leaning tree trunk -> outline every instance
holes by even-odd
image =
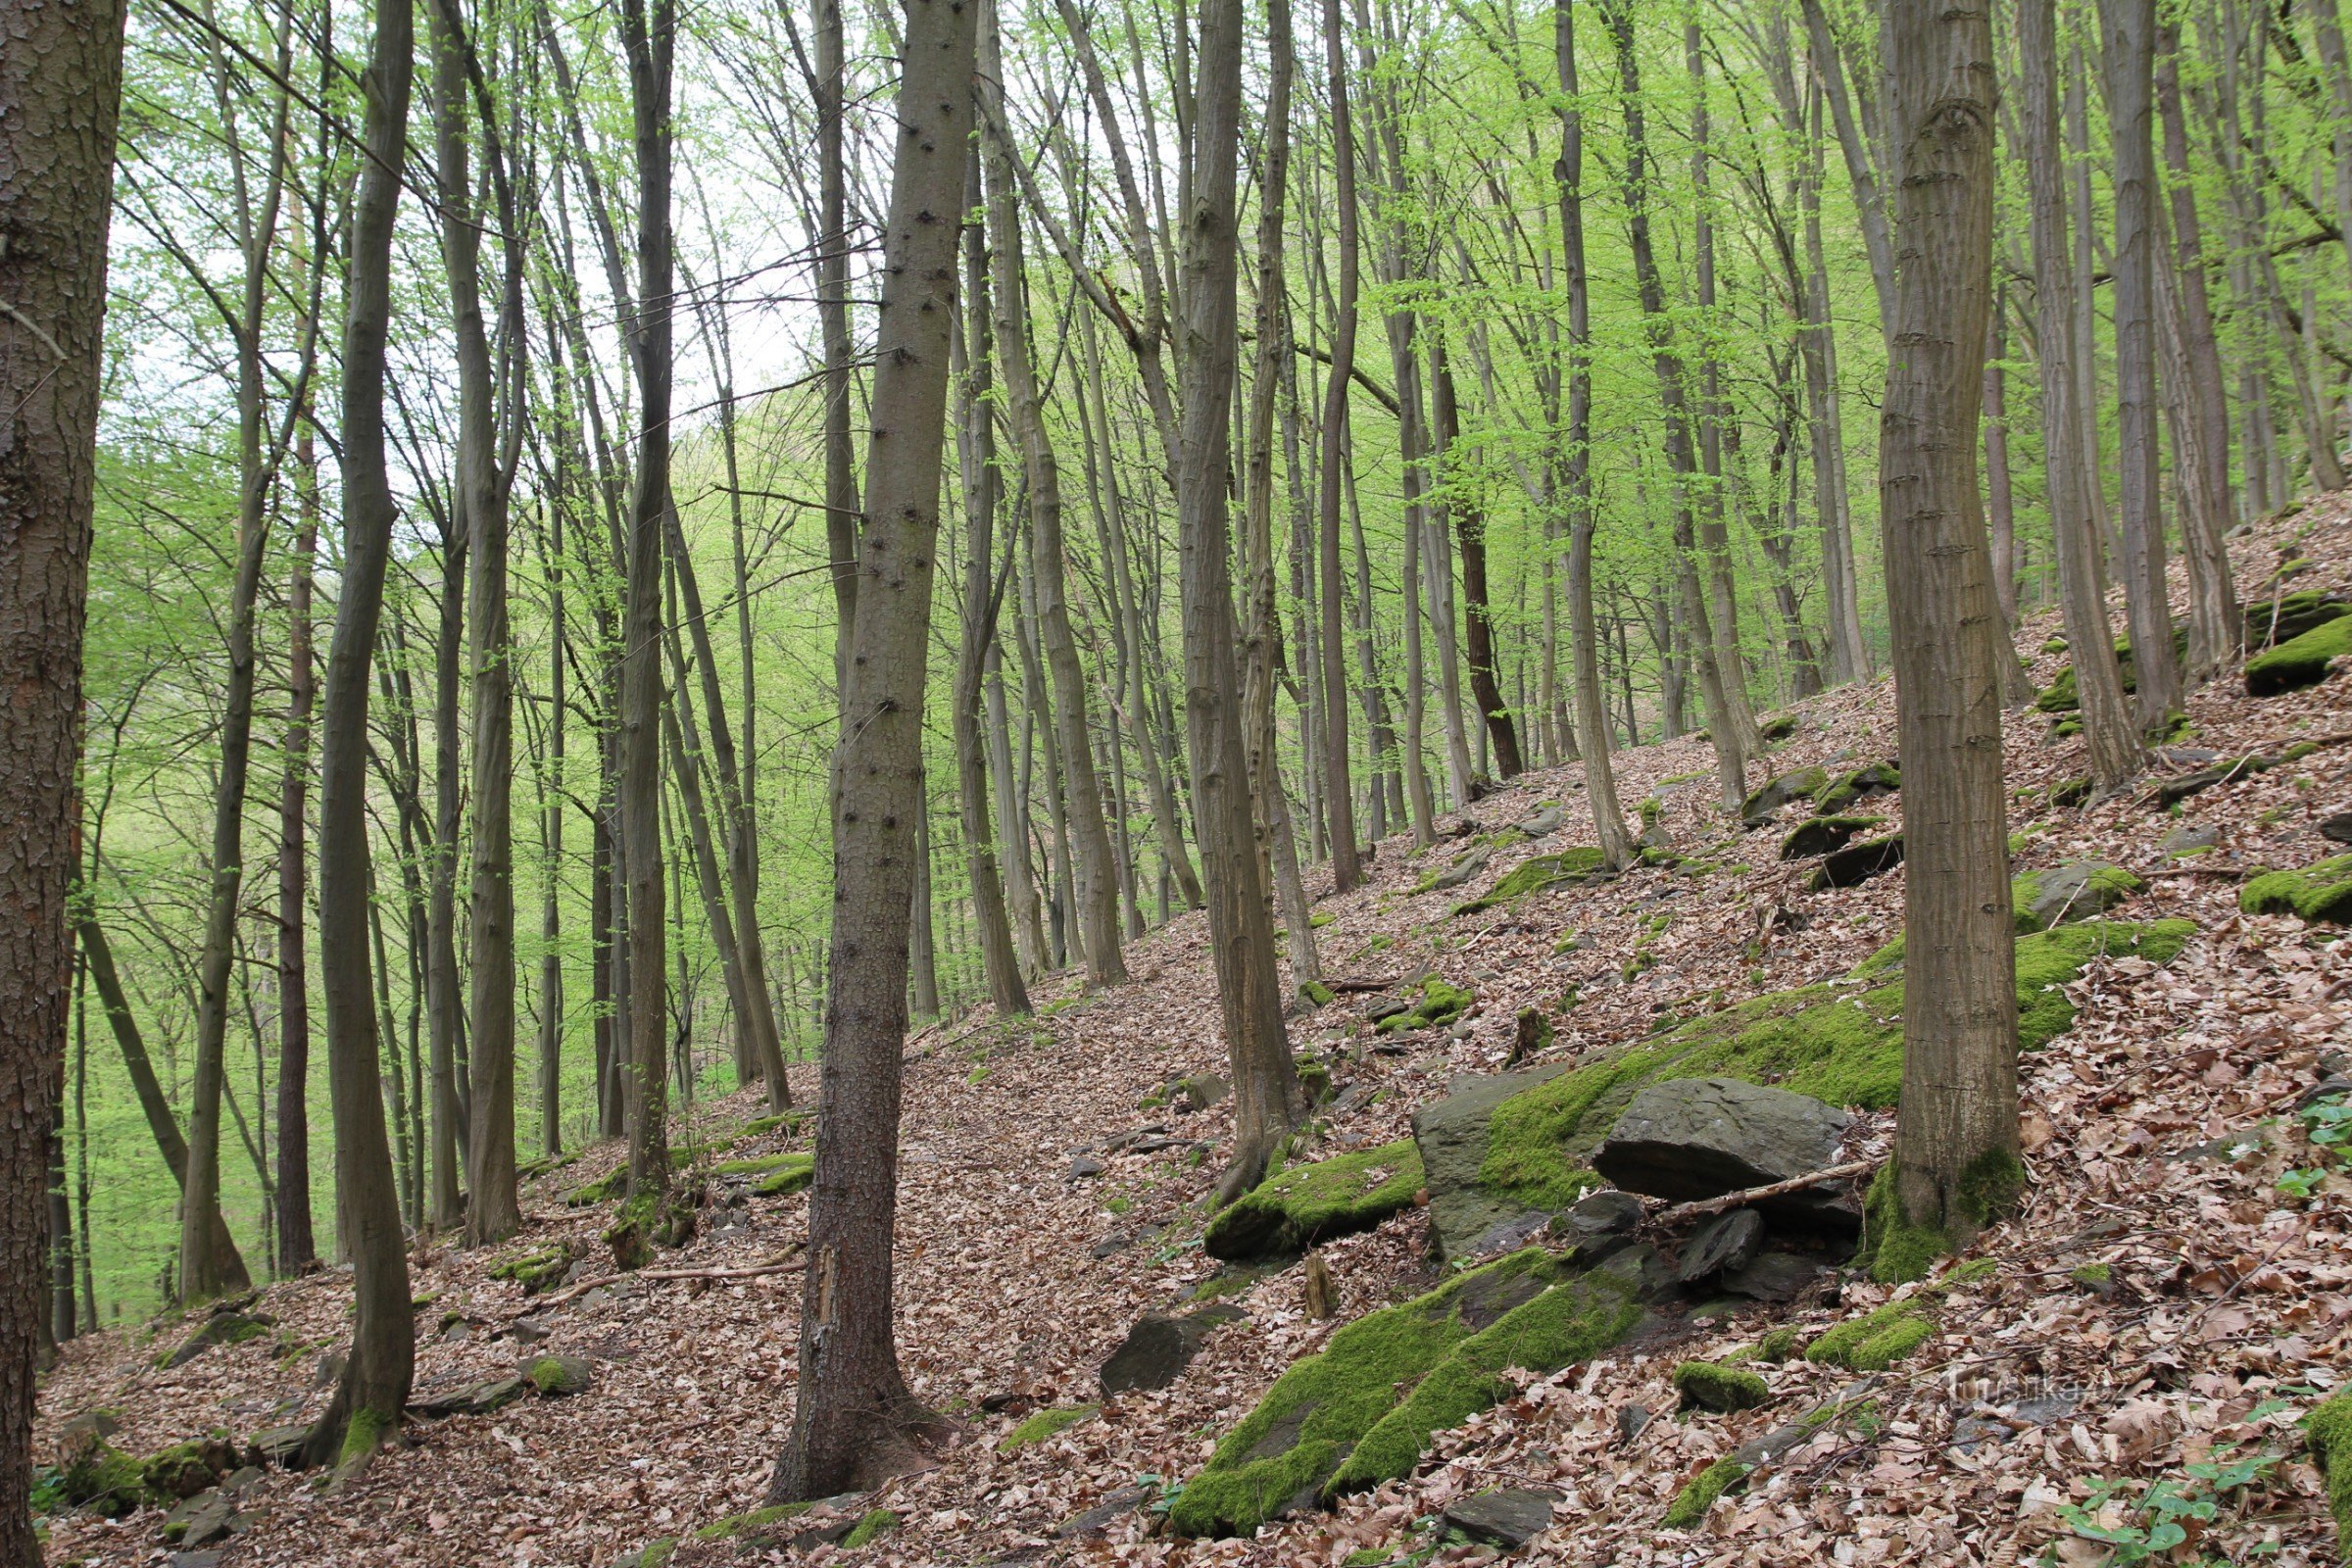
[[[769,1487],[772,1502],[811,1499],[865,1486],[900,1463],[908,1427],[922,1419],[898,1364],[893,1332],[893,1248],[915,814],[920,806],[922,722],[956,283],[957,225],[944,216],[962,212],[979,6],[909,0],[906,13],[891,201],[885,224],[863,529],[856,560],[861,582],[830,781],[835,886],[862,892],[835,902],[817,1116],[820,1130],[810,1203],[794,1430]]]
[[[1349,763],[1341,524],[1343,456],[1348,440],[1348,407],[1358,323],[1359,245],[1355,155],[1348,92],[1341,0],[1323,0],[1323,25],[1335,172],[1338,238],[1336,321],[1322,416],[1317,513],[1318,601],[1322,647],[1323,769],[1336,892],[1347,893],[1361,884],[1363,875],[1355,828]],[[1372,773],[1376,793],[1380,788],[1377,760]]]
[[[2128,706],[2111,643],[2099,544],[2085,485],[2085,460],[2081,448],[2075,354],[2087,349],[2075,341],[2074,281],[2069,249],[2065,172],[2055,158],[2029,158],[2036,317],[2036,356],[2040,373],[2047,494],[2070,645],[2090,764],[2099,789],[2114,790],[2143,769],[2145,755]],[[2021,0],[2018,17],[2023,121],[2029,145],[2057,146],[2056,38],[2052,0]]]
[[[1904,789],[1907,951],[1903,1086],[1895,1150],[1873,1202],[1871,1242],[1882,1273],[1902,1278],[1924,1271],[1932,1248],[1963,1246],[2013,1202],[2024,1173],[2018,1159],[2017,1016],[2002,758],[1998,628],[1975,461],[1986,329],[1995,176],[1995,80],[1989,12],[1921,0],[1892,0],[1898,279],[1894,344],[1882,418],[1882,534],[1887,576]]]
[[[1177,488],[1188,741],[1206,887],[1210,938],[1236,1100],[1234,1155],[1219,1183],[1219,1199],[1229,1200],[1254,1185],[1300,1111],[1301,1097],[1287,1039],[1268,902],[1255,853],[1235,656],[1238,637],[1231,598],[1227,481],[1238,351],[1237,167],[1240,153],[1243,8],[1240,0],[1210,0],[1203,6],[1185,232],[1179,330],[1182,425]]]
[[[376,0],[376,33],[366,84],[365,149],[352,215],[343,355],[342,467],[345,545],[341,587],[323,692],[318,886],[321,990],[325,1004],[331,1107],[334,1115],[339,1234],[354,1263],[352,1347],[330,1406],[313,1426],[305,1449],[314,1463],[337,1456],[362,1463],[397,1427],[414,1376],[414,1327],[408,1269],[378,1069],[379,1047],[368,950],[371,876],[368,833],[368,688],[397,510],[385,462],[384,406],[392,247],[413,68],[414,22],[409,0]]]

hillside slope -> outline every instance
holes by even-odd
[[[2157,808],[2149,791],[2074,809],[2044,804],[2080,761],[2034,710],[2012,714],[2007,744],[2020,871],[2096,856],[2145,878],[2118,917],[2193,919],[2199,933],[2171,964],[2097,958],[2073,989],[2074,1028],[2026,1061],[2029,1207],[1972,1250],[1990,1267],[1934,1294],[1932,1337],[1868,1387],[1869,1420],[1822,1424],[1684,1529],[1664,1517],[1694,1475],[1858,1381],[1826,1361],[1754,1361],[1773,1402],[1745,1413],[1676,1416],[1670,1374],[1683,1359],[1720,1359],[1784,1324],[1811,1335],[1880,1306],[1890,1293],[1861,1280],[1784,1308],[1746,1307],[1671,1346],[1628,1348],[1542,1377],[1439,1444],[1414,1476],[1269,1527],[1253,1541],[1160,1536],[1135,1494],[1187,1481],[1282,1370],[1360,1313],[1437,1285],[1422,1207],[1324,1247],[1337,1315],[1309,1317],[1298,1265],[1218,1288],[1243,1316],[1213,1329],[1171,1388],[1102,1398],[1096,1372],[1141,1315],[1171,1306],[1223,1268],[1197,1246],[1231,1109],[1158,1103],[1170,1080],[1222,1068],[1202,920],[1187,916],[1130,950],[1135,984],[1102,995],[1048,989],[1038,1017],[1007,1026],[984,1013],[926,1031],[909,1045],[900,1229],[900,1344],[915,1395],[965,1421],[970,1439],[842,1512],[892,1509],[901,1523],[857,1548],[687,1543],[668,1561],[1285,1563],[1447,1559],[1478,1552],[1426,1524],[1453,1501],[1495,1486],[1551,1488],[1561,1500],[1530,1556],[1559,1563],[1931,1563],[2107,1560],[2072,1524],[2140,1530],[2144,1488],[2163,1477],[2214,1515],[2205,1548],[2231,1561],[2333,1562],[2335,1530],[2295,1422],[2352,1367],[2352,1181],[2283,1175],[2328,1168],[2295,1112],[2352,1047],[2352,946],[2292,916],[2238,913],[2249,866],[2303,866],[2334,853],[2315,824],[2352,807],[2352,748],[2335,745]],[[418,1398],[461,1390],[551,1353],[586,1362],[586,1391],[412,1425],[411,1443],[336,1493],[273,1470],[239,1494],[251,1527],[215,1546],[220,1564],[606,1564],[756,1508],[789,1421],[806,1196],[751,1196],[654,1269],[706,1276],[601,1284],[610,1208],[563,1202],[618,1157],[601,1147],[531,1185],[522,1242],[483,1255],[420,1249]],[[1620,787],[1692,861],[1458,916],[1448,912],[1527,852],[1503,851],[1466,891],[1411,892],[1452,845],[1416,859],[1403,836],[1381,843],[1368,888],[1316,902],[1327,977],[1388,986],[1428,969],[1476,998],[1452,1027],[1376,1035],[1362,1015],[1380,989],[1348,991],[1294,1025],[1294,1049],[1328,1064],[1338,1099],[1317,1157],[1407,1138],[1412,1109],[1510,1058],[1522,1009],[1549,1012],[1555,1036],[1533,1059],[1570,1061],[1645,1037],[1662,1022],[1843,973],[1901,931],[1900,868],[1841,891],[1804,892],[1811,863],[1775,858],[1785,822],[1743,835],[1712,807],[1705,744],[1690,738],[1620,755]],[[76,1414],[113,1411],[116,1447],[140,1455],[221,1427],[238,1437],[301,1421],[325,1398],[314,1372],[343,1331],[348,1277],[333,1271],[262,1293],[263,1329],[166,1371],[155,1363],[193,1328],[175,1321],[74,1343],[42,1394],[42,1452]],[[2186,745],[2232,759],[2352,733],[2352,674],[2257,701],[2233,675],[2194,697]],[[1770,767],[1859,767],[1892,754],[1893,691],[1884,680],[1802,704]],[[2352,584],[2352,520],[2318,507],[2232,541],[2247,600],[2288,556],[2313,562],[2294,588]],[[793,1125],[743,1135],[761,1107],[745,1097],[696,1107],[713,1192],[743,1187],[710,1165],[807,1149]],[[160,1511],[52,1520],[52,1561],[153,1561]],[[1591,842],[1578,774],[1529,774],[1465,813],[1485,833],[1557,801],[1566,821],[1542,849]],[[588,1262],[552,1309],[494,1266],[564,1244]],[[1033,1410],[1095,1406],[1060,1431],[999,1451]],[[2158,841],[2180,826],[2216,829],[2210,852],[2174,859]],[[2065,660],[2041,653],[2033,675],[2047,688]],[[2045,613],[2020,635],[2034,650],[2055,628]],[[1899,826],[1899,796],[1866,806]]]

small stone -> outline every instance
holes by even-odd
[[[534,1344],[548,1339],[553,1329],[543,1318],[531,1315],[515,1318],[510,1325],[508,1330],[518,1343]]]
[[[1224,1078],[1214,1073],[1200,1073],[1179,1078],[1170,1085],[1170,1102],[1177,1110],[1188,1113],[1202,1110],[1220,1102],[1230,1095],[1232,1089]]]
[[[1818,1278],[1823,1268],[1819,1262],[1793,1253],[1775,1250],[1760,1253],[1741,1266],[1726,1270],[1718,1282],[1720,1288],[1732,1294],[1767,1301],[1783,1301],[1793,1298]]]
[[[1571,1207],[1553,1223],[1555,1232],[1583,1239],[1630,1233],[1640,1225],[1646,1211],[1640,1199],[1630,1192],[1608,1189],[1590,1194]]]
[[[1562,1494],[1547,1489],[1504,1489],[1456,1500],[1445,1510],[1444,1522],[1469,1536],[1515,1549],[1550,1528],[1553,1507]]]
[[[1637,1403],[1630,1403],[1618,1408],[1615,1419],[1621,1443],[1630,1444],[1636,1440],[1654,1418],[1652,1413],[1646,1406]]]
[[[593,1368],[585,1358],[566,1355],[543,1355],[527,1363],[521,1374],[543,1396],[558,1397],[572,1396],[585,1391],[593,1381]]]
[[[2352,810],[2345,810],[2327,816],[2318,825],[2318,830],[2323,837],[2338,843],[2352,844]]]
[[[1072,1161],[1065,1171],[1065,1179],[1072,1181],[1100,1176],[1105,1168],[1102,1161],[1091,1156],[1081,1155]]]
[[[256,1433],[248,1445],[249,1463],[264,1467],[274,1465],[298,1468],[304,1447],[311,1434],[309,1424],[269,1429]]]
[[[1102,1502],[1055,1527],[1052,1534],[1059,1540],[1102,1533],[1120,1518],[1132,1513],[1147,1500],[1148,1494],[1142,1488],[1127,1488],[1111,1494]]]
[[[2207,853],[2219,847],[2221,834],[2218,826],[2209,823],[2180,826],[2171,831],[2159,843],[2160,852],[2171,858],[2182,858]]]
[[[1753,1209],[1740,1208],[1709,1219],[1696,1231],[1682,1251],[1678,1272],[1678,1282],[1689,1285],[1744,1265],[1755,1255],[1763,1237],[1763,1220]]]
[[[1193,1359],[1212,1329],[1227,1323],[1243,1320],[1246,1315],[1230,1304],[1212,1304],[1181,1316],[1152,1313],[1141,1318],[1100,1370],[1099,1377],[1103,1395],[1162,1389],[1173,1384]]]

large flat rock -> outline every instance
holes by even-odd
[[[1502,1102],[1561,1075],[1566,1064],[1550,1064],[1497,1075],[1464,1075],[1454,1079],[1446,1096],[1415,1112],[1412,1122],[1413,1137],[1420,1153],[1440,1257],[1469,1256],[1479,1239],[1530,1212],[1525,1204],[1485,1191],[1478,1180],[1489,1150],[1489,1123]]]
[[[1701,1200],[1804,1175],[1835,1164],[1849,1113],[1809,1097],[1731,1078],[1674,1079],[1648,1086],[1635,1097],[1594,1154],[1593,1167],[1621,1189],[1676,1201]],[[1801,1223],[1829,1221],[1841,1190],[1834,1186],[1787,1195],[1756,1205],[1768,1216]]]

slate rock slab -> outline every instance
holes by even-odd
[[[1850,1118],[1846,1112],[1810,1097],[1728,1078],[1675,1079],[1648,1086],[1635,1097],[1593,1155],[1593,1168],[1622,1190],[1678,1201],[1701,1200],[1804,1175],[1834,1164]],[[1766,1217],[1818,1224],[1836,1212],[1837,1187],[1787,1194],[1759,1204]]]
[[[1444,1523],[1475,1539],[1516,1549],[1550,1527],[1553,1506],[1563,1494],[1547,1489],[1506,1489],[1458,1499],[1445,1510]]]
[[[1053,1533],[1056,1539],[1066,1539],[1101,1534],[1120,1518],[1132,1513],[1147,1500],[1149,1494],[1143,1488],[1127,1488],[1109,1494],[1100,1503],[1078,1514],[1055,1528]]]
[[[1793,1299],[1821,1275],[1824,1266],[1817,1260],[1789,1251],[1772,1250],[1759,1253],[1742,1265],[1726,1271],[1717,1283],[1725,1292],[1771,1303]]]
[[[1440,1257],[1467,1255],[1482,1236],[1529,1211],[1523,1204],[1489,1194],[1478,1181],[1488,1152],[1489,1125],[1497,1106],[1512,1097],[1566,1072],[1566,1064],[1549,1064],[1497,1075],[1465,1075],[1454,1079],[1446,1096],[1415,1111],[1412,1121],[1413,1138],[1421,1155]]]
[[[1601,1237],[1629,1234],[1639,1226],[1646,1213],[1641,1200],[1632,1193],[1614,1190],[1603,1190],[1588,1195],[1556,1218],[1552,1226],[1554,1233],[1580,1241],[1595,1240]]]
[[[1183,1315],[1148,1314],[1139,1320],[1098,1372],[1104,1396],[1168,1388],[1181,1376],[1213,1328],[1247,1317],[1239,1308],[1219,1302]]]
[[[2062,924],[2094,918],[2132,896],[2140,886],[2139,880],[2120,867],[2094,859],[2081,859],[2050,870],[2030,873],[2032,895],[2019,914],[2031,918],[2033,929],[2046,930]]]
[[[1758,1251],[1765,1232],[1762,1217],[1752,1208],[1739,1208],[1705,1221],[1684,1247],[1678,1265],[1678,1281],[1684,1284],[1691,1284],[1745,1265]]]
[[[1546,804],[1538,807],[1530,815],[1513,825],[1530,839],[1541,839],[1559,829],[1565,821],[1565,810],[1557,804]]]
[[[1903,863],[1903,838],[1900,833],[1886,837],[1849,844],[1826,856],[1809,880],[1809,889],[1815,892],[1855,886]]]

